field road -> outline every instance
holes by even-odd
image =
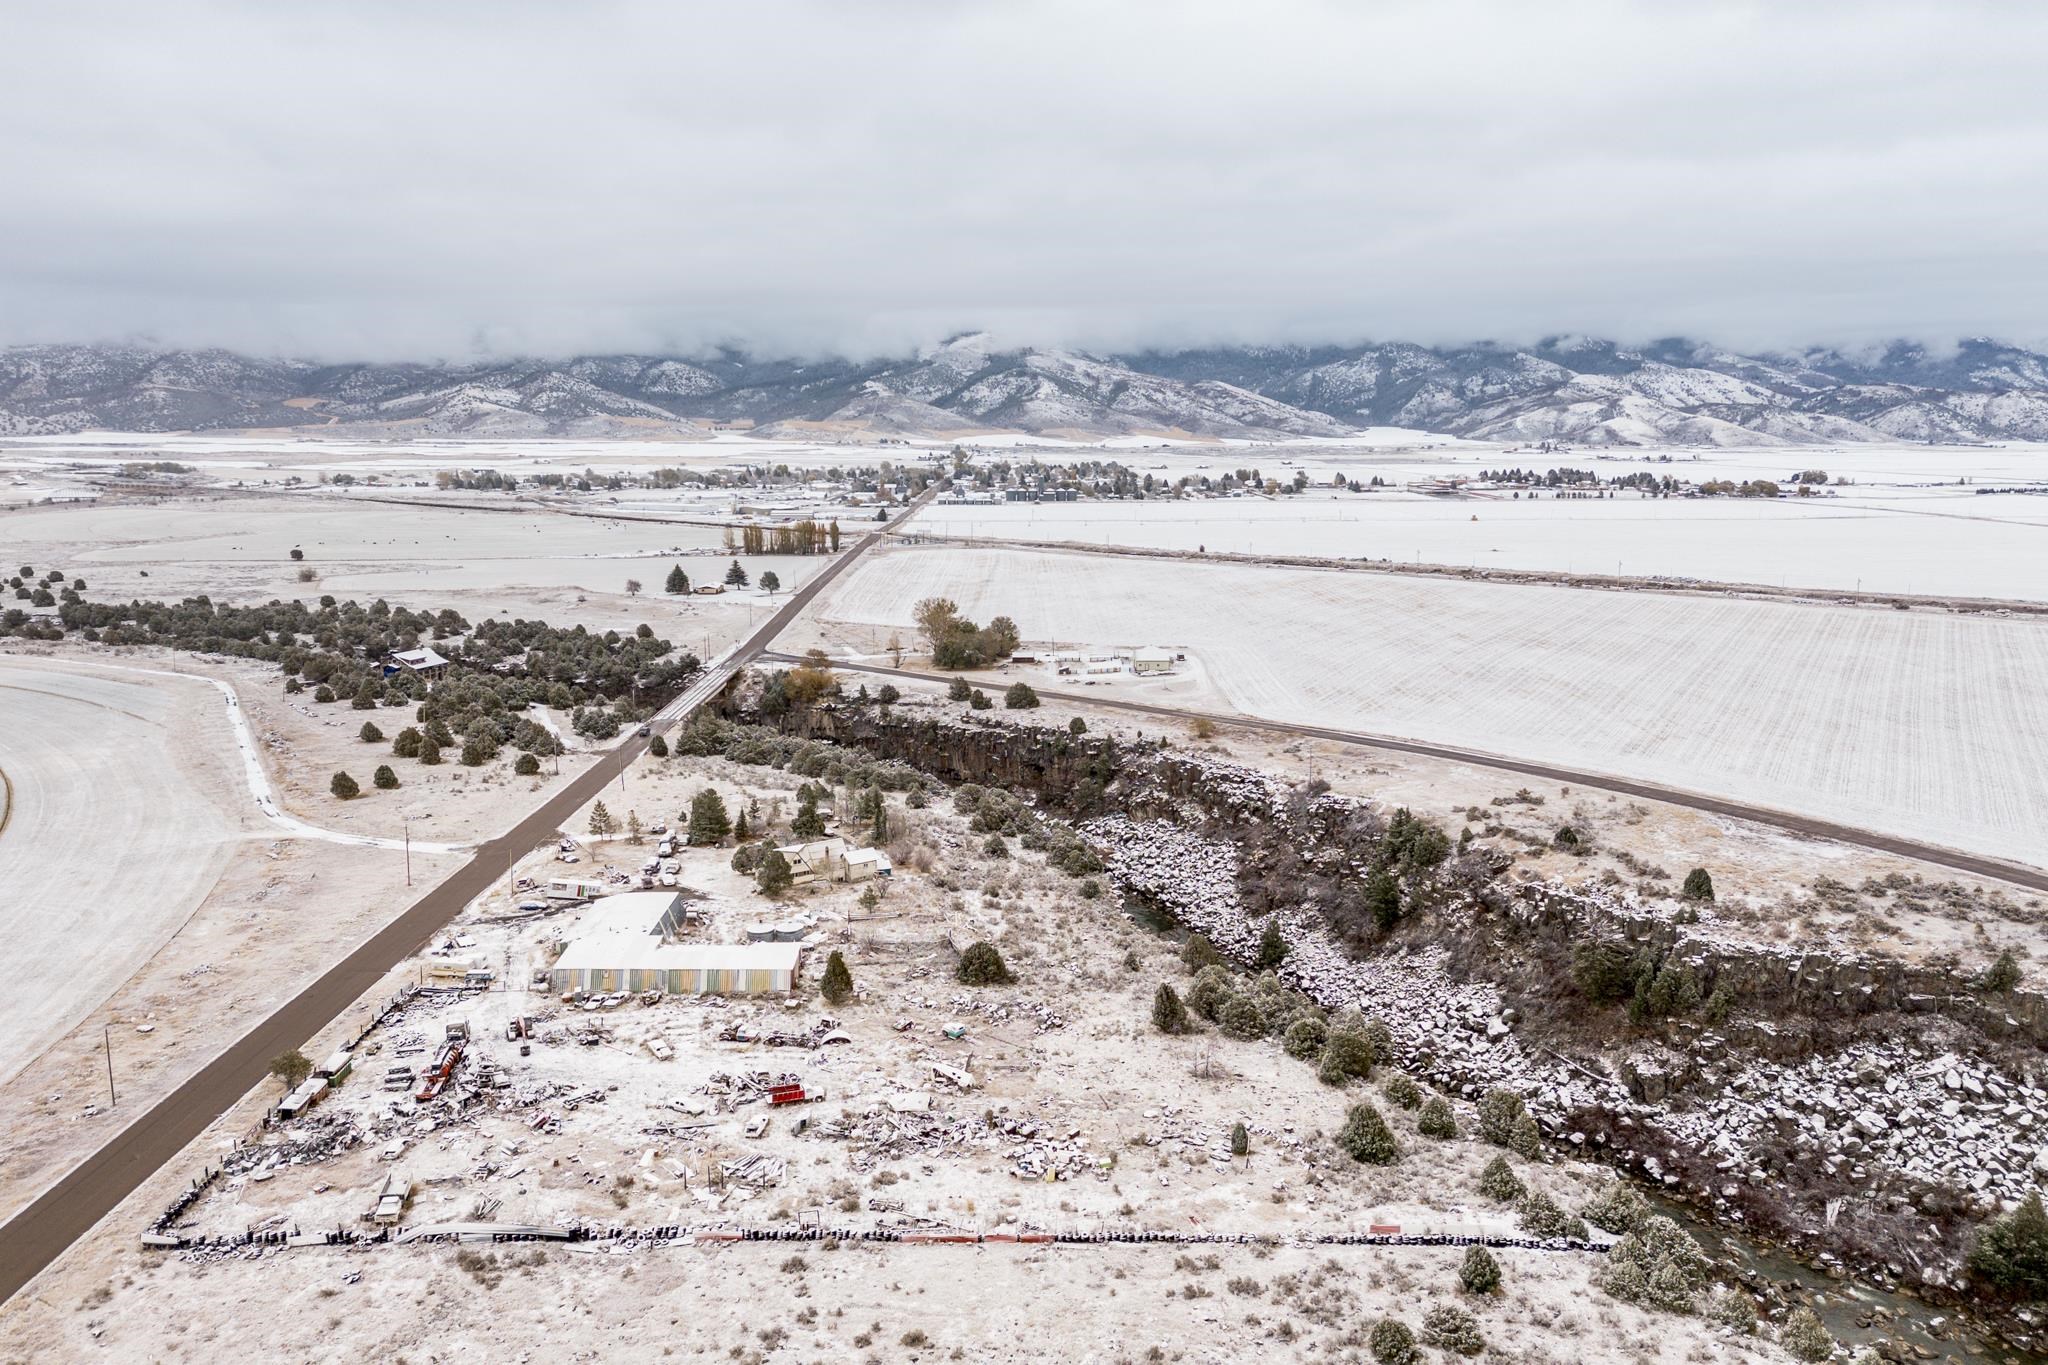
[[[510,868],[516,859],[539,845],[640,756],[649,741],[633,735],[542,803],[507,833],[480,846],[471,860],[242,1036],[164,1098],[131,1119],[126,1128],[0,1227],[0,1303],[4,1303],[264,1078],[270,1060],[300,1045],[344,1011]],[[880,529],[870,532],[797,590],[763,626],[722,656],[697,684],[659,714],[654,728],[666,729],[725,686],[825,588],[885,535]],[[895,524],[917,513],[937,494],[935,486],[913,502]]]
[[[1358,747],[1396,751],[1614,792],[1778,828],[1799,835],[1872,849],[2048,893],[2048,871],[1758,806],[1597,772],[1560,767],[1479,751],[1309,725],[1039,688],[1040,697],[1183,723],[1202,716],[1220,725],[1305,737]],[[834,669],[945,684],[952,676],[834,659]],[[761,657],[769,661],[798,662],[791,656],[765,652]]]

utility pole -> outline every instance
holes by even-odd
[[[402,820],[405,844],[405,859],[406,883],[407,887],[412,887],[412,872],[410,862],[409,817]]]
[[[109,1109],[116,1107],[117,1101],[111,1055],[111,1024],[103,1024],[103,1039],[106,1055],[106,1060],[109,1088]]]

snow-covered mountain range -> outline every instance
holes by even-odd
[[[71,345],[19,346],[0,351],[0,434],[326,427],[338,434],[502,437],[679,435],[731,423],[768,435],[882,434],[956,436],[1001,430],[1076,437],[1146,434],[1270,439],[1342,435],[1366,426],[1406,427],[1485,440],[1740,446],[1856,441],[2048,440],[2048,355],[1980,338],[1940,353],[1908,342],[1859,354],[1825,349],[1751,355],[1674,339],[1635,349],[1589,338],[1552,338],[1533,346],[1428,347],[1401,342],[1339,347],[1229,347],[1106,356],[1059,349],[1005,348],[972,333],[908,358],[870,361],[767,359],[732,350],[694,357],[619,355],[465,363],[327,365],[206,351]]]

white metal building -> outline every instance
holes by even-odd
[[[679,944],[670,939],[684,919],[684,897],[671,890],[614,895],[594,904],[550,972],[550,988],[558,994],[575,991],[603,993],[657,990],[672,994],[785,993],[793,988],[801,957],[802,945],[792,942],[762,942],[742,944]]]

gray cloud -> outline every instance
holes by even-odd
[[[342,358],[691,348],[729,338],[789,349],[890,350],[974,326],[1020,341],[1106,346],[1237,340],[1469,339],[1579,330],[1636,339],[1678,332],[1744,345],[1986,333],[2032,341],[2048,333],[2042,221],[2048,206],[2048,9],[2032,4],[1411,3],[919,3],[280,5],[187,2],[17,8],[0,55],[0,341],[150,338]]]

